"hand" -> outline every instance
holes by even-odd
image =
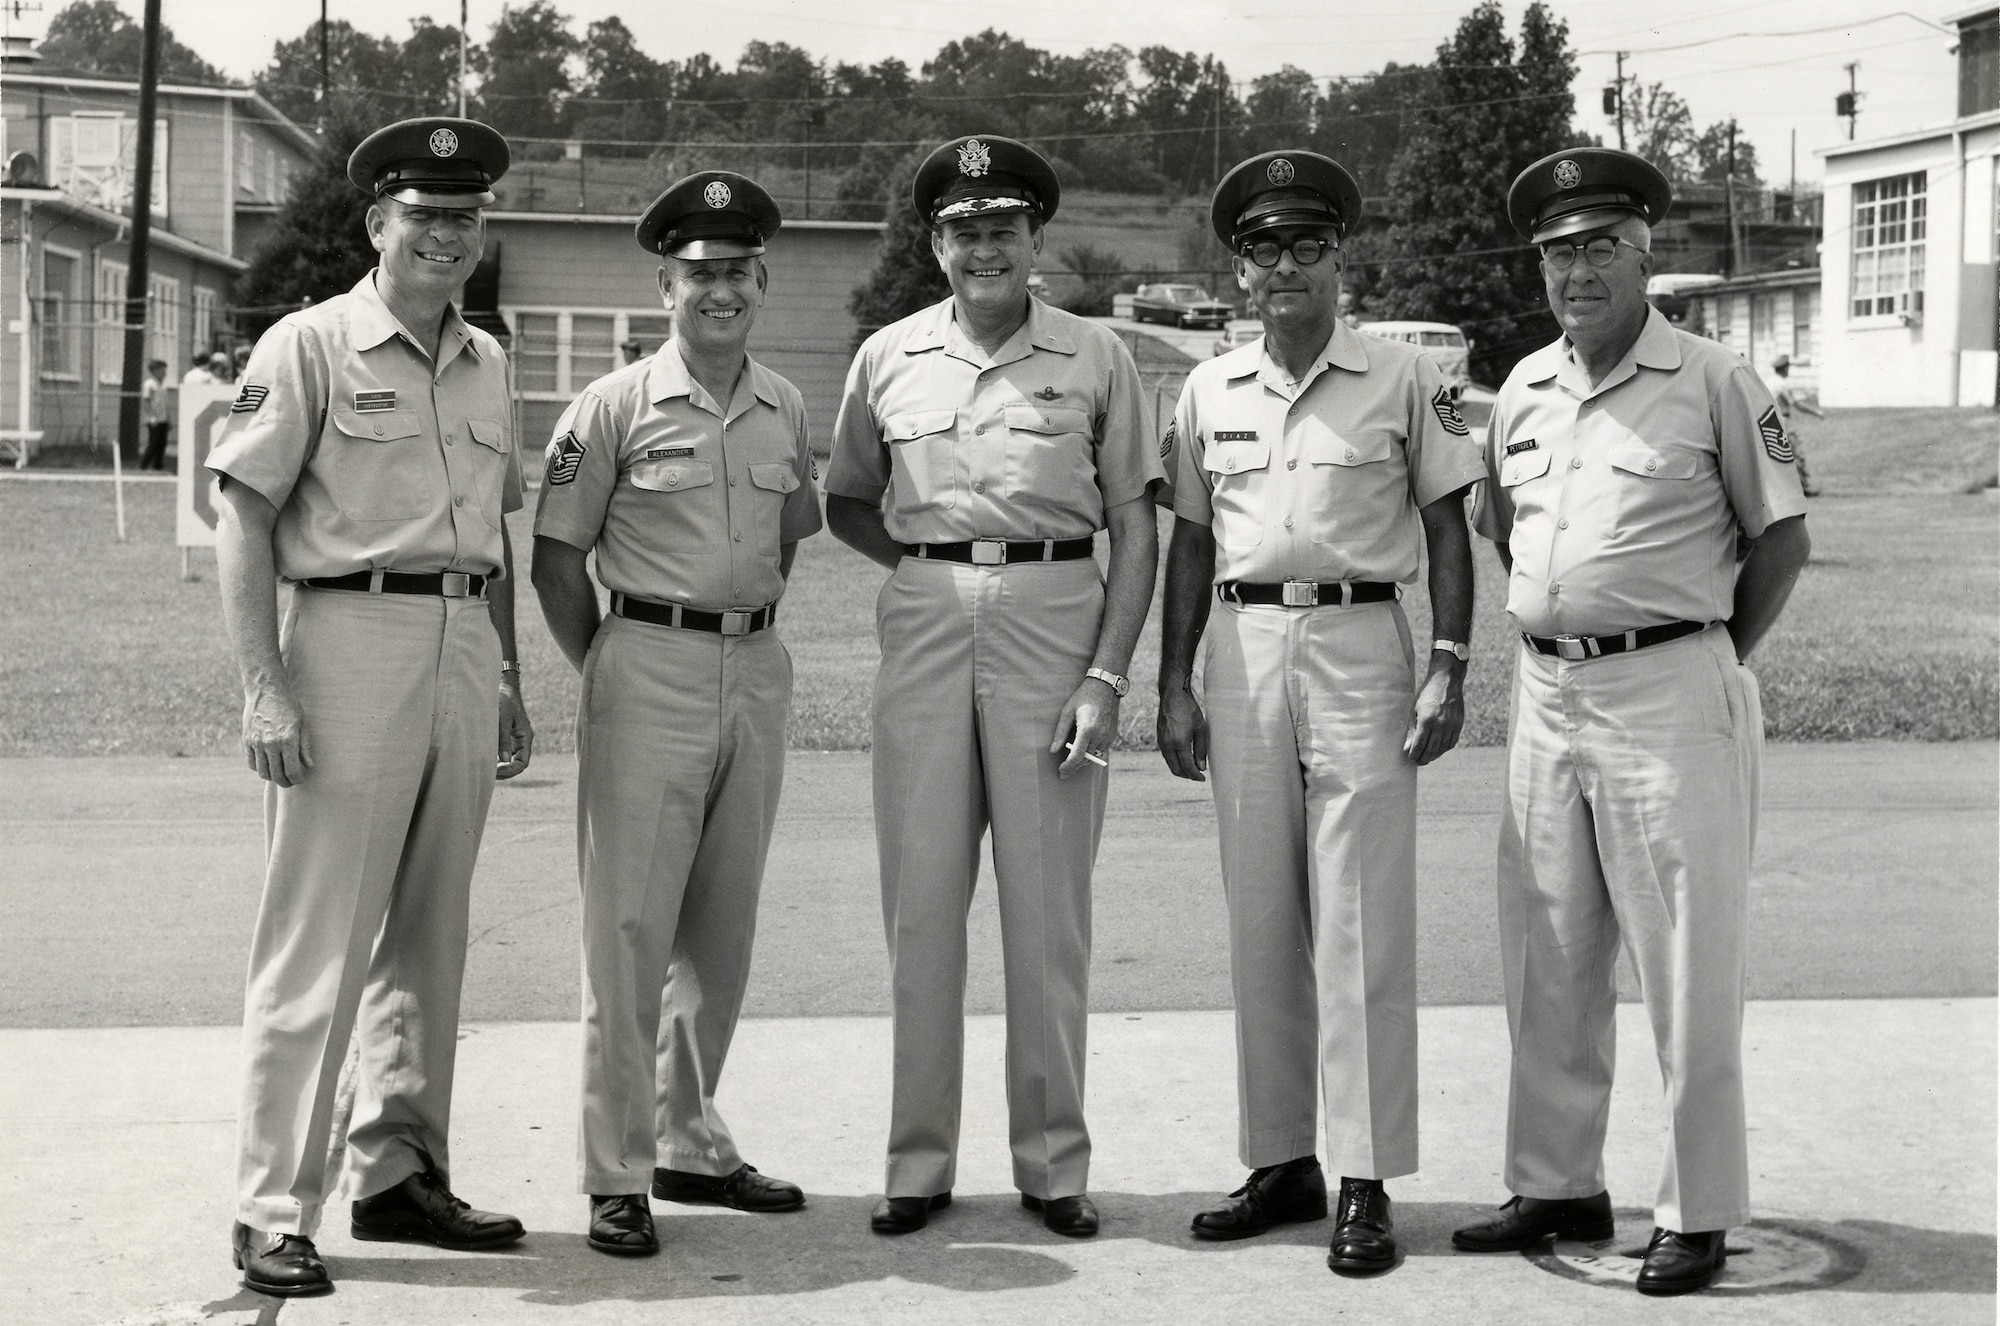
[[[260,777],[286,789],[301,782],[313,762],[303,712],[287,685],[262,685],[247,694],[242,727],[248,766]]]
[[[500,760],[496,770],[496,779],[503,780],[515,777],[527,768],[531,758],[533,731],[516,683],[502,682],[499,700],[499,735],[498,748]]]
[[[1074,692],[1059,715],[1049,753],[1065,755],[1057,773],[1065,779],[1092,762],[1092,756],[1102,763],[1111,740],[1116,736],[1119,699],[1109,686],[1094,679],[1086,679]]]
[[[1462,666],[1454,662],[1434,665],[1418,694],[1403,745],[1404,754],[1420,766],[1430,763],[1454,748],[1461,731],[1464,714],[1462,690]]]
[[[1209,752],[1205,714],[1185,683],[1163,686],[1156,725],[1156,739],[1159,750],[1174,776],[1196,782],[1204,781]]]

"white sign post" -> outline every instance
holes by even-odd
[[[183,580],[192,579],[189,550],[194,547],[212,547],[216,544],[217,490],[213,475],[206,469],[206,460],[228,416],[238,388],[228,383],[182,384],[179,403],[176,521],[176,542],[181,547]]]

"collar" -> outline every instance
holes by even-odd
[[[1282,394],[1301,392],[1325,370],[1335,368],[1357,373],[1366,372],[1369,363],[1364,338],[1342,320],[1336,319],[1332,333],[1303,379],[1295,387],[1269,355],[1269,334],[1253,345],[1242,346],[1220,357],[1227,376],[1233,380],[1253,376]]]
[[[1675,330],[1657,308],[1649,305],[1646,319],[1636,340],[1619,362],[1592,388],[1575,356],[1575,348],[1567,333],[1523,359],[1520,366],[1525,381],[1533,386],[1553,380],[1582,399],[1598,395],[1634,376],[1639,368],[1671,372],[1681,367],[1682,357]]]
[[[387,306],[376,285],[377,268],[366,273],[350,291],[357,303],[349,318],[349,337],[354,349],[363,351],[375,348],[394,337],[401,336],[414,348],[420,345]],[[479,357],[478,346],[456,306],[448,304],[443,317],[439,357],[440,367],[460,349]]]
[[[959,327],[954,298],[948,298],[913,315],[913,328],[902,349],[908,355],[943,350],[969,362],[984,364],[984,358]],[[995,366],[1026,358],[1032,348],[1068,355],[1077,354],[1075,338],[1054,311],[1030,294],[1028,318],[992,358]]]
[[[670,339],[662,344],[648,363],[645,376],[648,399],[657,404],[679,397],[687,397],[695,406],[731,420],[743,410],[721,408],[691,374],[676,339]],[[746,385],[754,398],[773,408],[780,408],[781,402],[774,375],[746,353],[744,372],[739,378],[731,407],[741,398]]]

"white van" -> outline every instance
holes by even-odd
[[[1437,361],[1454,400],[1459,398],[1469,384],[1469,343],[1457,325],[1422,321],[1378,321],[1359,323],[1355,329],[1365,334],[1404,341],[1421,347]]]

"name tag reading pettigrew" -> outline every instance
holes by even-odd
[[[355,391],[354,396],[354,409],[358,413],[393,411],[396,407],[396,394],[394,390],[380,390],[378,391]]]
[[[690,445],[649,449],[644,457],[648,460],[658,460],[694,456],[695,448]]]
[[[1533,438],[1510,444],[1505,449],[1505,456],[1510,457],[1516,454],[1532,450],[1538,448],[1538,441]]]
[[[1258,440],[1259,434],[1256,430],[1240,431],[1219,431],[1213,433],[1213,441],[1219,443],[1241,441],[1253,441]]]

